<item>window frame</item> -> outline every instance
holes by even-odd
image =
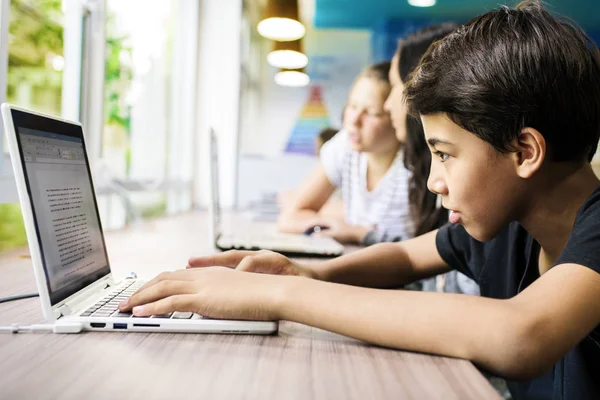
[[[106,22],[106,0],[63,0],[64,26],[64,60],[62,99],[62,118],[79,121],[83,124],[89,158],[94,176],[96,166],[101,164],[101,148],[104,119],[104,85]],[[178,8],[176,32],[172,65],[176,81],[172,81],[172,98],[182,100],[171,102],[170,147],[170,161],[167,165],[166,178],[160,188],[167,193],[167,215],[192,209],[192,189],[194,177],[194,150],[197,133],[196,126],[198,51],[199,17],[199,5],[195,2],[177,0]],[[8,66],[8,39],[10,0],[0,0],[0,101],[5,101]],[[3,152],[3,143],[0,139],[0,204],[19,201],[9,156]],[[132,193],[137,192],[142,183],[135,180],[126,183]],[[108,187],[98,187],[98,196],[115,194]],[[0,123],[0,133],[3,129]]]
[[[9,22],[10,0],[0,0],[0,103],[6,102],[6,93],[8,65],[8,42]],[[18,200],[17,191],[12,172],[12,168],[10,164],[10,157],[4,153],[4,129],[3,124],[0,124],[0,204],[14,202]]]

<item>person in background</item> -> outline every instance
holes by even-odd
[[[317,155],[319,155],[322,147],[327,142],[335,136],[335,134],[340,130],[335,128],[330,127],[326,127],[326,128],[321,129],[315,138],[315,151]]]
[[[339,191],[336,191],[327,201],[319,211],[319,214],[323,216],[337,218],[344,218],[343,205]],[[322,147],[325,143],[335,136],[339,129],[329,127],[325,127],[319,131],[315,138],[315,154],[319,155]],[[281,209],[287,207],[295,201],[297,194],[297,190],[295,189],[281,190],[277,195],[277,202]]]
[[[299,188],[295,200],[283,209],[278,222],[279,229],[284,232],[300,233],[315,225],[323,228],[318,234],[330,236],[343,243],[368,245],[376,242],[413,237],[414,229],[408,206],[408,172],[402,161],[402,145],[396,138],[389,114],[382,108],[390,92],[389,75],[390,62],[385,62],[368,67],[359,74],[353,83],[343,115],[344,128],[323,146],[320,153],[320,162]],[[338,187],[341,191],[344,213],[343,217],[324,216],[320,210]]]
[[[448,222],[448,210],[441,206],[441,197],[427,189],[427,183],[431,161],[431,154],[426,143],[421,121],[407,113],[403,95],[404,85],[410,74],[418,64],[422,56],[433,42],[441,39],[457,28],[456,24],[448,22],[425,27],[415,32],[399,42],[397,50],[392,59],[389,77],[392,89],[384,107],[391,115],[392,123],[395,129],[397,139],[404,144],[404,165],[410,172],[408,197],[411,217],[415,224],[415,235],[418,236],[439,228]],[[479,288],[476,282],[463,274],[456,271],[452,271],[446,274],[439,275],[435,278],[421,281],[421,289],[428,291],[443,291],[479,295]]]

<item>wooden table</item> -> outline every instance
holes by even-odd
[[[281,321],[278,335],[262,336],[211,335],[205,334],[87,333],[76,335],[56,335],[48,333],[0,334],[0,399],[327,399],[500,399],[499,395],[469,361],[381,348],[349,338],[300,324]],[[197,213],[157,220],[123,231],[107,233],[106,239],[113,270],[118,277],[134,271],[143,276],[149,276],[159,271],[184,267],[189,256],[213,251],[207,240],[207,220],[203,214]],[[0,254],[0,297],[36,291],[31,265],[27,249]],[[38,298],[0,304],[0,324],[43,322]],[[256,223],[255,229],[268,230],[273,227]]]

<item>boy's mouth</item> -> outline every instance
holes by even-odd
[[[458,211],[450,210],[449,221],[450,223],[455,224],[459,223],[461,218],[460,213],[456,212]]]

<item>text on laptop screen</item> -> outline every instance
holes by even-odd
[[[110,270],[89,169],[86,159],[81,126],[52,121],[65,126],[70,132],[58,133],[32,128],[39,117],[34,117],[33,121],[29,119],[28,127],[19,126],[15,118],[15,122],[27,187],[31,202],[51,303],[56,304],[107,274]]]

